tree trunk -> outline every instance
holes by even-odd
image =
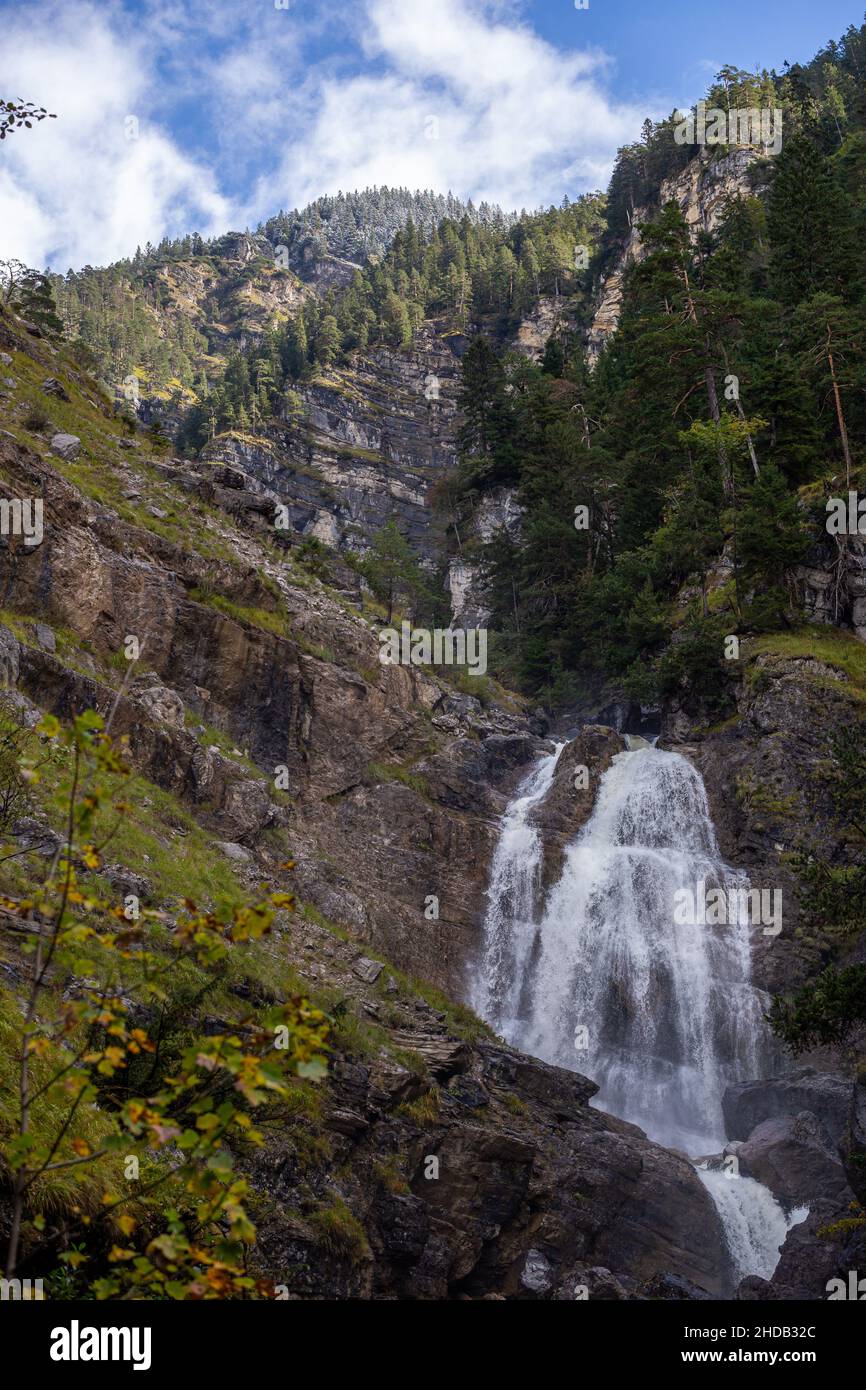
[[[848,436],[837,375],[836,375],[832,344],[831,331],[828,326],[827,335],[827,358],[830,370],[837,417],[839,427],[846,467],[846,477],[847,485],[850,491],[852,464],[852,460]]]

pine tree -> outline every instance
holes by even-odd
[[[786,141],[778,161],[769,204],[768,229],[772,249],[771,279],[775,295],[786,305],[793,306],[821,292],[849,298],[862,273],[850,207],[827,160],[808,136],[799,134]]]
[[[407,542],[392,518],[374,537],[371,548],[361,563],[361,571],[375,594],[385,602],[387,610],[386,622],[389,626],[393,620],[396,604],[401,597],[407,599],[417,606],[429,597],[429,591],[422,572]]]
[[[322,320],[316,335],[314,352],[316,361],[320,362],[324,365],[329,365],[334,361],[340,350],[340,336],[336,318],[333,314],[326,314]]]

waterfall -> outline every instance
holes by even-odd
[[[541,759],[521,786],[505,814],[493,860],[488,891],[483,962],[473,981],[472,1002],[476,1012],[493,1023],[503,1036],[512,1036],[516,1027],[516,1010],[536,932],[535,913],[543,846],[538,831],[528,820],[531,809],[545,797],[551,785],[562,745],[557,745],[554,753]]]
[[[699,1166],[699,1175],[710,1194],[719,1213],[731,1258],[735,1284],[751,1273],[769,1280],[776,1267],[780,1250],[789,1230],[808,1216],[808,1207],[797,1208],[787,1215],[768,1189],[752,1178],[741,1176],[732,1178],[726,1171]]]
[[[592,816],[568,848],[560,877],[542,908],[538,893],[543,847],[531,815],[551,785],[560,749],[537,764],[506,813],[492,868],[482,954],[472,989],[473,1006],[511,1043],[526,1052],[593,1078],[600,1087],[593,1104],[640,1126],[655,1141],[698,1157],[720,1151],[726,1142],[721,1100],[729,1082],[767,1074],[773,1051],[764,1020],[767,998],[751,984],[751,924],[737,917],[722,926],[679,925],[675,905],[683,889],[696,896],[702,884],[730,891],[747,887],[747,880],[721,861],[701,775],[684,757],[640,742],[615,758],[600,783]],[[755,1273],[774,1268],[789,1222],[771,1194],[752,1180],[700,1172],[719,1210],[737,1271]]]

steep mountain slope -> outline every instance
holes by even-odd
[[[45,708],[110,707],[117,695],[125,637],[136,634],[142,647],[141,672],[119,699],[115,727],[139,731],[143,772],[204,807],[224,839],[251,842],[267,827],[296,825],[298,842],[312,841],[301,870],[331,916],[379,941],[406,939],[406,964],[452,985],[458,980],[460,934],[479,909],[465,907],[465,875],[480,883],[499,800],[494,784],[528,756],[541,725],[526,718],[519,703],[483,705],[433,674],[381,664],[371,620],[361,615],[356,576],[342,577],[354,602],[304,569],[304,561],[275,542],[272,497],[285,498],[279,486],[269,495],[256,475],[215,463],[191,464],[148,455],[145,440],[128,436],[92,383],[71,368],[60,379],[69,401],[44,396],[40,382],[61,369],[53,350],[5,321],[13,431],[4,436],[2,465],[9,494],[45,497],[46,543],[32,551],[10,539],[4,551],[3,608],[59,627],[76,654],[72,670],[32,640],[18,644],[19,681]],[[34,435],[22,417],[36,400],[45,400],[53,420]],[[293,813],[268,793],[279,766],[286,766]],[[463,886],[448,881],[456,835],[462,843]],[[441,921],[432,927],[422,916],[426,895],[441,896]],[[65,461],[49,440],[62,429],[78,438]],[[241,752],[227,758],[212,746],[214,729]],[[156,732],[140,722],[148,707],[167,717]],[[343,848],[333,868],[328,857],[337,839]],[[356,896],[360,882],[368,891],[363,909]],[[404,833],[393,834],[395,812]]]
[[[129,433],[90,379],[59,350],[7,314],[0,325],[5,376],[0,461],[3,496],[44,499],[43,544],[3,538],[0,641],[5,709],[29,727],[46,711],[64,717],[89,707],[111,716],[113,733],[128,735],[136,780],[130,825],[100,874],[112,893],[173,913],[178,892],[210,898],[250,893],[262,878],[293,883],[303,902],[210,1010],[228,1019],[245,998],[279,998],[287,988],[305,988],[334,1015],[334,1052],[326,1088],[271,1126],[271,1138],[247,1168],[258,1203],[257,1269],[294,1296],[574,1298],[577,1287],[620,1298],[669,1275],[715,1292],[725,1288],[725,1258],[712,1207],[689,1165],[650,1144],[635,1129],[587,1108],[594,1084],[521,1057],[496,1043],[473,1018],[400,972],[420,973],[461,993],[504,790],[534,754],[542,727],[518,705],[464,695],[434,675],[379,665],[374,634],[360,607],[306,572],[295,551],[275,547],[259,481],[221,464],[173,461],[152,453],[144,436]],[[56,805],[35,790],[7,829],[22,869],[4,867],[7,914],[31,872],[59,841]],[[2,969],[7,992],[22,980],[16,936],[3,929]],[[139,638],[140,661],[123,660],[130,636]],[[273,789],[278,768],[287,770],[289,794]],[[297,861],[288,880],[279,866],[288,853]],[[438,916],[424,913],[431,893],[438,898]],[[381,965],[380,950],[401,966]]]
[[[508,798],[559,727],[568,743],[536,821],[546,847],[538,884],[548,893],[625,732],[658,734],[702,770],[723,857],[786,898],[782,935],[754,934],[753,979],[783,1002],[830,966],[862,970],[866,937],[800,908],[802,856],[824,856],[831,883],[858,882],[859,827],[840,820],[834,737],[861,727],[865,695],[863,542],[827,536],[824,500],[862,482],[861,288],[850,258],[863,153],[859,115],[846,86],[845,133],[820,124],[827,82],[813,99],[790,78],[736,74],[735,88],[784,91],[797,127],[781,176],[747,150],[689,157],[663,122],[621,156],[606,216],[596,197],[502,226],[495,217],[374,229],[372,255],[350,198],[248,233],[146,253],[139,264],[71,277],[59,294],[67,321],[85,341],[71,346],[10,311],[0,316],[0,501],[43,501],[45,537],[0,536],[0,675],[10,855],[0,861],[4,1029],[14,1034],[27,964],[19,949],[32,883],[63,847],[59,788],[9,774],[20,740],[52,744],[39,716],[99,711],[128,743],[137,782],[129,818],[108,862],[86,852],[79,867],[119,911],[128,894],[172,923],[181,899],[250,901],[263,883],[299,894],[245,968],[167,1001],[167,1043],[249,1029],[245,1007],[310,996],[330,1028],[329,1077],[268,1112],[266,1143],[237,1153],[258,1205],[257,1270],[296,1297],[696,1297],[734,1292],[717,1210],[687,1160],[589,1106],[595,1082],[518,1055],[457,1004],[478,951],[491,860]],[[808,1226],[791,1233],[776,1278],[746,1282],[739,1297],[821,1297],[825,1281],[861,1258],[862,1218],[844,1213],[863,1196],[862,1034],[855,1027],[804,1053],[801,1076],[750,1077],[724,1099],[744,1164],[790,1206],[813,1204]],[[405,601],[413,620],[491,624],[494,670],[529,696],[460,672],[380,664],[378,636]],[[424,572],[430,592],[377,603],[363,562],[390,521]],[[819,192],[804,214],[811,254],[787,235],[807,171]],[[72,1245],[75,1205],[51,1189],[63,1212],[56,1238]],[[86,961],[65,984],[68,998],[85,988]],[[828,209],[846,232],[831,244],[823,234]],[[589,796],[576,796],[575,773],[588,769]],[[831,1201],[812,1201],[827,1177]]]
[[[767,162],[758,150],[744,148],[733,150],[720,159],[704,148],[678,173],[662,181],[657,194],[660,207],[673,201],[681,208],[692,238],[717,232],[732,198],[759,196],[766,193]],[[602,278],[598,293],[598,300],[587,337],[587,354],[590,361],[595,362],[605,344],[618,327],[622,304],[624,276],[628,268],[641,260],[644,253],[639,226],[653,216],[651,206],[639,206],[632,211],[630,229],[608,274]]]

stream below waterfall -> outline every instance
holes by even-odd
[[[736,1279],[751,1274],[771,1276],[788,1229],[806,1214],[801,1210],[788,1215],[762,1184],[700,1163],[726,1146],[722,1101],[727,1084],[768,1074],[774,1050],[764,1019],[768,998],[751,984],[751,924],[735,920],[722,927],[677,923],[677,894],[703,884],[729,891],[747,886],[747,880],[721,861],[703,782],[695,767],[681,755],[646,745],[618,754],[600,782],[592,816],[566,850],[560,879],[542,895],[543,843],[532,814],[551,788],[562,745],[533,768],[505,813],[492,865],[481,955],[471,986],[472,1006],[511,1044],[550,1063],[587,1075],[600,1086],[593,1105],[639,1126],[655,1142],[690,1155],[719,1213]]]

